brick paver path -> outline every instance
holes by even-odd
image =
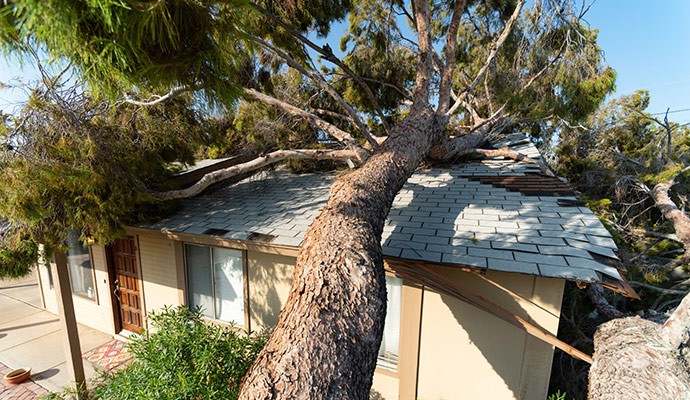
[[[48,391],[30,379],[23,382],[17,385],[11,385],[7,383],[1,378],[12,370],[4,364],[0,363],[0,400],[21,400],[38,399],[39,396],[48,394]]]

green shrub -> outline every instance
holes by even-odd
[[[112,373],[105,373],[90,385],[90,399],[125,400],[158,399],[237,399],[240,382],[266,341],[267,334],[253,334],[226,327],[222,327],[202,319],[199,310],[190,311],[186,306],[176,308],[166,308],[159,313],[149,313],[152,328],[147,338],[145,334],[133,340],[129,347],[134,357],[133,362],[123,370]]]

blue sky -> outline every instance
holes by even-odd
[[[584,19],[593,27],[599,29],[599,43],[604,50],[607,63],[617,71],[617,91],[615,95],[630,94],[639,89],[649,90],[651,94],[650,112],[664,112],[668,106],[673,110],[690,108],[690,13],[690,1],[686,0],[649,1],[637,0],[597,0]],[[0,57],[0,82],[6,83],[15,78],[19,78],[25,81],[38,78],[34,68],[20,68],[15,60],[5,60]],[[0,93],[0,110],[10,112],[18,100],[23,98],[22,91],[2,89]],[[690,111],[670,114],[672,120],[683,123],[690,121]],[[343,26],[333,26],[331,38],[342,32]],[[339,40],[335,40],[330,46],[337,52]]]
[[[676,110],[690,108],[690,1],[684,0],[650,1],[636,0],[597,0],[584,19],[593,27],[599,29],[598,42],[604,51],[607,63],[617,71],[617,95],[630,94],[639,89],[649,90],[651,95],[651,103],[647,110],[653,113],[666,111],[667,107]],[[690,111],[669,115],[670,119],[679,122],[690,122]]]

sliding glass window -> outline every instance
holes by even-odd
[[[185,251],[188,285],[188,300],[191,307],[201,307],[203,315],[216,320],[227,322],[234,322],[237,327],[245,327],[243,260],[242,251],[238,250],[185,244]]]

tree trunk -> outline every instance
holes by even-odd
[[[429,108],[413,110],[407,118],[394,127],[391,136],[361,168],[339,179],[333,184],[327,204],[310,226],[297,259],[291,290],[274,332],[243,381],[239,399],[309,398],[314,399],[368,399],[382,334],[386,305],[385,278],[380,241],[383,227],[394,197],[440,137],[447,122],[446,117],[438,117]]]
[[[600,326],[594,337],[595,352],[589,374],[589,398],[597,400],[617,400],[621,399],[632,400],[690,400],[690,374],[678,348],[670,344],[663,338],[661,326],[654,322],[635,317],[611,320]]]
[[[678,265],[690,262],[690,217],[677,207],[671,198],[669,192],[674,183],[674,179],[671,179],[669,182],[656,184],[650,194],[659,210],[661,211],[665,219],[669,221],[673,226],[678,241],[683,244],[685,251],[684,256],[674,264]]]

